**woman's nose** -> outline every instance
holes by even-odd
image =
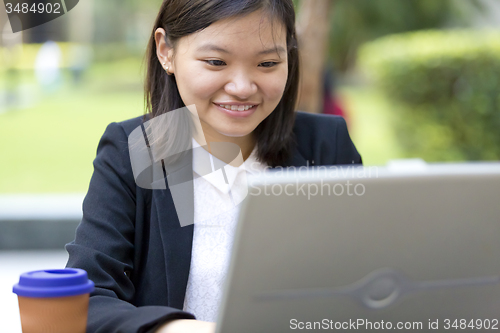
[[[257,92],[257,85],[247,74],[241,73],[236,75],[226,84],[225,89],[227,93],[237,97],[241,99],[248,99]]]

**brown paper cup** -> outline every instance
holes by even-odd
[[[79,269],[59,269],[57,270],[46,270],[23,273],[20,277],[19,283],[13,287],[13,292],[17,294],[18,298],[22,329],[23,333],[85,333],[88,313],[89,295],[94,289],[94,283],[88,279],[86,271]]]
[[[19,296],[18,297],[22,329],[22,333],[85,333],[86,329],[87,318],[89,298],[89,294],[82,294],[84,295],[47,298],[34,298]]]

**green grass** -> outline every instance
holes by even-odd
[[[141,78],[138,61],[128,60],[122,63],[95,66],[89,73],[83,86],[74,86],[66,81],[59,91],[41,96],[39,101],[33,106],[23,109],[14,109],[0,114],[0,193],[81,192],[86,192],[93,169],[92,165],[99,139],[110,122],[123,120],[143,114],[143,98]],[[23,82],[30,82],[33,80],[23,78]]]

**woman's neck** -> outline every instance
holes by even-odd
[[[205,141],[206,141],[208,152],[219,159],[224,160],[224,154],[220,154],[215,150],[211,149],[210,144],[212,142],[229,142],[238,145],[241,151],[244,162],[250,156],[256,144],[256,141],[252,133],[246,136],[242,137],[235,137],[225,136],[219,133],[211,133],[211,131],[203,131],[204,139],[199,137],[195,138],[198,143],[203,146]],[[223,161],[227,163],[232,161]]]

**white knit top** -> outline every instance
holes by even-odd
[[[207,154],[212,161],[216,158],[204,149],[193,149],[194,193],[194,230],[191,263],[183,310],[194,314],[198,320],[216,322],[218,311],[221,300],[223,286],[229,262],[232,244],[238,215],[242,201],[249,193],[246,177],[248,173],[257,174],[265,171],[266,165],[257,161],[256,156],[257,149],[255,148],[247,160],[237,168],[227,164],[224,168],[228,182],[226,183],[222,170],[218,170],[207,175],[200,177],[202,173],[197,171],[198,154]],[[193,147],[199,146],[193,139]]]

